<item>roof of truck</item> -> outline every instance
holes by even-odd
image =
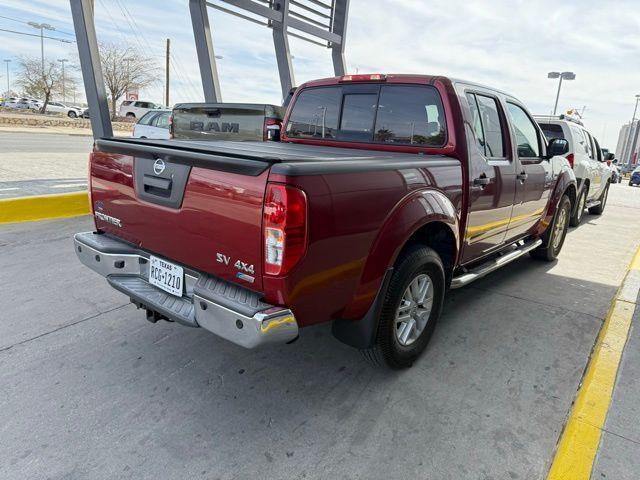
[[[366,80],[362,81],[354,80],[348,83],[402,83],[431,84],[438,80],[447,83],[461,83],[472,86],[475,86],[498,92],[507,96],[515,98],[509,93],[494,87],[476,82],[463,79],[440,75],[414,74],[359,74],[355,75],[346,75],[353,77],[363,77],[375,75],[380,75],[384,79],[376,80]],[[303,84],[299,88],[307,87],[324,86],[334,85],[343,82],[344,76],[336,76],[312,80]]]

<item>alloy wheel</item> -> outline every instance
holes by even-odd
[[[434,288],[430,277],[426,274],[420,274],[413,279],[406,289],[396,312],[395,321],[395,329],[396,337],[399,343],[404,346],[408,346],[415,342],[420,336],[424,330],[428,322],[433,307],[434,297]]]

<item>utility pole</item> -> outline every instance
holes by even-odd
[[[5,64],[6,62],[7,81],[7,95],[10,95],[10,86],[9,67],[9,63],[12,61],[9,59],[4,59]]]
[[[165,75],[165,106],[169,107],[170,97],[170,40],[168,37],[166,40],[166,59],[165,70],[166,68]]]
[[[63,103],[66,103],[66,99],[65,86],[66,82],[65,73],[65,62],[69,61],[67,60],[69,59],[58,59],[59,63],[60,61],[62,65],[62,89]]]

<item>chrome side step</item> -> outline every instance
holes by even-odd
[[[532,250],[543,244],[541,239],[536,239],[520,244],[515,244],[515,249],[503,254],[484,263],[453,278],[450,287],[452,289],[460,288],[484,276],[513,261]]]
[[[589,202],[586,202],[585,207],[587,209],[597,206],[601,204],[601,200],[593,200]]]

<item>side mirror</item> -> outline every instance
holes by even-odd
[[[562,156],[566,155],[569,151],[569,144],[566,139],[552,138],[549,142],[547,150],[547,158],[551,158],[555,156]]]

